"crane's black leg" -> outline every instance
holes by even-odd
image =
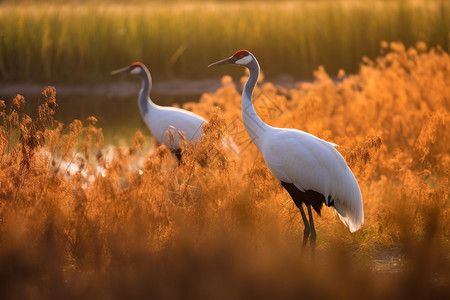
[[[314,254],[316,238],[316,233],[314,225],[312,213],[311,209],[311,205],[307,205],[308,212],[310,225],[311,232],[310,237],[310,241],[312,249],[313,254]]]
[[[181,149],[175,149],[170,151],[172,152],[172,153],[176,155],[177,158],[179,163],[181,163],[182,156],[181,155]]]
[[[175,154],[177,158],[179,163],[181,163],[182,155],[181,157],[181,152],[178,152]]]
[[[304,234],[302,244],[302,251],[304,250],[311,232],[311,229],[308,220],[304,211],[303,208],[302,204],[300,202],[300,205],[298,207],[300,211],[304,224],[305,228],[304,229]]]

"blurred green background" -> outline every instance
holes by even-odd
[[[271,80],[285,74],[296,80],[308,80],[320,64],[333,76],[341,69],[349,73],[356,73],[363,56],[373,58],[380,55],[380,41],[399,41],[410,47],[421,40],[429,46],[439,45],[447,52],[449,48],[450,18],[450,0],[408,0],[264,1],[94,1],[10,1],[0,1],[0,97],[9,99],[12,95],[4,87],[19,84],[16,92],[37,99],[37,94],[26,88],[26,84],[53,85],[69,85],[93,87],[130,79],[135,84],[127,94],[115,97],[113,92],[106,95],[84,92],[59,94],[58,99],[64,109],[63,121],[95,115],[109,124],[108,119],[115,120],[114,125],[123,124],[145,128],[140,119],[135,101],[139,87],[139,80],[125,76],[111,77],[108,72],[136,61],[141,61],[149,67],[155,83],[176,79],[197,80],[208,78],[218,78],[225,74],[240,76],[243,72],[241,68],[208,69],[207,64],[232,55],[238,49],[248,49],[258,58],[266,79]],[[185,94],[169,95],[161,91],[154,101],[165,105],[198,99],[200,91]],[[127,119],[117,122],[117,114]]]
[[[129,4],[123,4],[119,1],[77,1],[62,5],[62,1],[46,2],[40,5],[37,1],[21,3],[17,1],[4,1],[0,8],[0,77],[3,82],[20,81],[92,83],[110,80],[109,71],[140,60],[148,65],[155,79],[179,78],[202,78],[219,75],[205,67],[211,62],[229,56],[239,49],[247,49],[255,53],[268,79],[282,73],[308,78],[320,64],[331,74],[336,74],[341,67],[347,72],[356,72],[363,55],[374,59],[379,53],[380,41],[401,41],[407,46],[423,41],[430,46],[440,45],[448,50],[450,27],[450,1],[428,0],[423,1],[411,0],[374,1],[370,0],[338,0],[334,1],[296,1],[282,2],[241,1],[237,2],[181,1],[133,1]]]

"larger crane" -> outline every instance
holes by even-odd
[[[209,65],[213,66],[227,64],[234,64],[246,67],[250,73],[242,94],[242,117],[245,128],[251,139],[263,156],[268,167],[273,174],[290,195],[301,214],[305,226],[302,245],[303,250],[309,240],[314,252],[316,237],[311,207],[320,215],[323,204],[334,208],[342,222],[353,232],[359,229],[364,221],[363,205],[360,189],[354,175],[339,152],[335,148],[336,144],[331,143],[299,130],[273,127],[264,123],[255,112],[252,101],[252,94],[260,73],[260,68],[255,56],[246,50],[240,50],[230,57]],[[308,217],[306,216],[303,205],[307,207]]]
[[[146,66],[139,62],[135,62],[127,67],[110,72],[112,75],[122,73],[128,73],[141,76],[142,82],[142,86],[138,98],[138,103],[141,115],[144,121],[158,142],[165,144],[181,161],[181,152],[180,148],[181,134],[183,134],[187,142],[195,142],[199,140],[202,134],[202,126],[206,121],[204,118],[189,111],[173,107],[166,107],[160,106],[154,103],[149,96],[152,85],[152,81],[150,73]]]

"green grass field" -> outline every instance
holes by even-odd
[[[0,4],[0,79],[4,82],[26,82],[59,83],[64,82],[90,84],[110,80],[109,73],[112,69],[124,66],[134,61],[142,61],[148,65],[154,77],[159,79],[176,77],[191,78],[213,77],[218,75],[206,67],[209,63],[243,48],[249,49],[258,57],[267,77],[285,73],[302,78],[311,77],[312,71],[322,64],[332,76],[341,68],[351,73],[356,72],[363,55],[373,58],[379,55],[379,45],[381,41],[400,41],[408,46],[422,40],[430,46],[440,45],[443,49],[448,50],[450,26],[450,4],[446,1],[395,1],[346,1],[252,2],[162,2],[138,3],[126,5],[102,3],[98,4],[75,3],[71,4]],[[236,74],[240,74],[241,70],[235,70]]]

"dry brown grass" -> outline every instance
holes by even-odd
[[[362,229],[352,235],[328,208],[320,219],[316,217],[318,237],[318,257],[313,263],[308,255],[300,255],[302,227],[295,205],[267,169],[261,156],[245,134],[240,116],[240,95],[229,77],[224,77],[224,86],[215,93],[202,95],[201,101],[184,105],[211,120],[198,148],[186,147],[183,162],[179,167],[167,148],[159,147],[148,153],[144,136],[138,131],[129,149],[114,149],[114,159],[106,164],[101,131],[94,126],[95,117],[83,122],[76,120],[66,127],[53,119],[56,103],[54,89],[49,87],[42,93],[38,116],[34,121],[22,112],[25,100],[18,94],[9,109],[0,101],[0,298],[121,298],[130,297],[215,299],[290,298],[305,296],[316,298],[441,298],[448,296],[450,277],[449,209],[450,129],[450,56],[440,49],[427,49],[423,43],[407,50],[400,44],[382,44],[383,55],[374,61],[365,59],[358,75],[347,76],[341,71],[339,80],[333,81],[322,68],[315,72],[315,82],[299,84],[296,88],[286,89],[262,82],[255,92],[255,107],[265,121],[274,126],[298,128],[338,144],[359,182],[363,195],[366,221]],[[241,149],[240,158],[229,156],[220,145],[224,133],[231,134]],[[84,171],[66,176],[70,167],[62,162],[76,163]],[[106,168],[90,182],[85,174],[93,176],[100,165]],[[135,163],[143,157],[144,164]]]

